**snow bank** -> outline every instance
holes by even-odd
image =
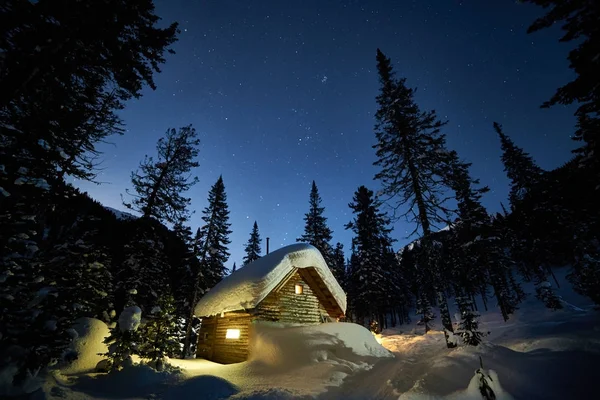
[[[67,366],[61,369],[61,373],[66,374],[75,374],[93,372],[98,362],[105,358],[97,353],[106,353],[108,350],[107,345],[103,343],[104,338],[109,337],[109,330],[106,324],[98,319],[90,318],[81,318],[75,321],[73,328],[77,334],[72,343],[71,350],[77,354],[77,359]]]
[[[332,274],[319,250],[310,245],[298,243],[281,248],[262,257],[256,261],[239,269],[224,279],[207,293],[202,298],[196,305],[195,312],[196,316],[209,316],[226,312],[254,308],[276,287],[293,268],[300,269],[314,267],[344,313],[346,309],[346,295]]]
[[[250,361],[282,369],[291,369],[318,362],[328,361],[333,364],[343,364],[353,368],[363,367],[375,361],[367,358],[393,357],[393,354],[378,343],[372,333],[362,326],[351,323],[329,323],[311,326],[283,327],[268,323],[256,323],[250,345]]]

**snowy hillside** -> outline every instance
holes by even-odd
[[[117,218],[118,219],[122,220],[127,219],[134,219],[139,218],[130,213],[118,210],[111,207],[105,206],[105,208],[113,213]]]

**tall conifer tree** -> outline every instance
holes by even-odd
[[[243,259],[243,267],[254,261],[258,260],[261,256],[260,257],[261,249],[260,244],[262,240],[261,239],[259,233],[257,222],[255,221],[248,241],[246,244],[244,251],[245,251],[245,255]]]
[[[513,209],[518,202],[523,200],[526,195],[530,192],[535,185],[539,184],[542,178],[543,170],[536,165],[532,157],[522,149],[514,144],[514,142],[504,133],[500,124],[494,121],[494,128],[501,140],[502,158],[504,169],[510,182],[510,190],[509,197],[510,203]]]
[[[560,40],[562,42],[576,41],[576,47],[569,52],[568,58],[570,65],[576,76],[574,80],[559,88],[549,101],[543,103],[541,107],[549,107],[559,104],[568,104],[577,103],[578,131],[573,139],[584,142],[584,146],[575,151],[584,155],[584,160],[593,166],[597,174],[600,169],[600,153],[598,145],[600,141],[600,76],[596,71],[600,70],[600,59],[597,52],[600,47],[600,30],[598,23],[600,19],[600,6],[597,1],[577,0],[568,1],[558,0],[522,0],[525,2],[532,3],[542,7],[547,10],[546,14],[534,21],[528,29],[527,33],[533,33],[559,24],[564,33]]]
[[[189,347],[191,328],[194,316],[194,306],[207,289],[212,288],[225,277],[227,270],[225,265],[230,255],[228,246],[231,242],[228,236],[231,234],[229,218],[229,211],[223,179],[221,175],[211,188],[208,195],[208,206],[204,209],[202,218],[204,225],[197,230],[194,247],[199,264],[199,270],[193,272],[192,282],[195,283],[191,286],[189,315],[186,322],[186,335],[184,345],[184,357]]]
[[[354,250],[351,272],[348,278],[352,293],[353,311],[359,322],[364,323],[366,317],[369,321],[376,320],[381,325],[381,318],[386,308],[385,294],[389,286],[389,282],[386,269],[386,251],[391,242],[389,235],[391,230],[388,226],[389,220],[385,214],[380,211],[380,203],[375,199],[374,192],[361,185],[355,193],[352,201],[349,205],[355,218],[346,225],[346,229],[351,229],[354,234],[352,241]]]
[[[441,129],[445,124],[438,117],[435,111],[421,111],[414,99],[415,90],[406,86],[406,79],[396,79],[390,59],[377,49],[377,63],[380,85],[380,91],[376,99],[379,107],[376,116],[375,132],[377,140],[375,145],[377,160],[374,164],[380,169],[375,178],[381,181],[383,195],[394,201],[394,209],[406,208],[403,215],[416,224],[414,232],[421,231],[423,237],[421,243],[429,257],[434,257],[438,253],[431,238],[432,228],[439,224],[447,224],[449,220],[449,211],[444,205],[444,199],[447,188],[443,185],[444,167],[447,163],[448,154],[445,141],[445,135],[441,133]],[[453,330],[439,268],[439,260],[427,258],[427,264],[419,267],[429,269],[426,273],[432,275],[441,311],[447,345],[451,347],[448,332]]]
[[[323,215],[325,208],[321,206],[322,200],[319,194],[315,181],[313,180],[309,200],[309,210],[305,215],[304,219],[305,223],[305,227],[303,235],[297,239],[297,241],[310,244],[317,248],[322,254],[330,269],[335,269],[334,265],[335,261],[333,257],[333,251],[330,244],[332,237],[332,232],[327,223],[327,218]]]
[[[131,203],[123,202],[127,208],[140,212],[144,218],[152,217],[161,222],[174,224],[187,220],[189,216],[188,207],[192,200],[181,195],[198,182],[197,176],[190,180],[188,175],[192,169],[200,166],[196,160],[198,153],[199,139],[197,138],[195,129],[189,125],[178,130],[172,129],[167,130],[165,136],[160,138],[157,144],[158,159],[156,161],[151,157],[146,156],[141,163],[138,171],[132,172],[131,178],[136,194],[127,193],[134,197]]]

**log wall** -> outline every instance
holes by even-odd
[[[298,272],[295,272],[285,284],[277,290],[270,293],[256,308],[256,315],[259,320],[276,321],[286,323],[310,324],[323,322],[323,316],[329,315],[311,288],[302,278]],[[299,284],[303,286],[303,294],[295,294],[295,284]]]
[[[250,327],[253,316],[246,312],[232,312],[230,313],[225,313],[224,317],[218,316],[202,318],[202,322],[200,330],[197,351],[197,357],[206,359],[223,364],[235,363],[245,361],[248,357],[248,347],[249,343]],[[226,333],[227,329],[240,329],[240,335],[239,339],[226,339]]]

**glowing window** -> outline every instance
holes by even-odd
[[[302,294],[303,292],[303,286],[299,284],[296,284],[295,287],[295,293],[298,294]]]
[[[240,337],[240,330],[238,329],[227,329],[226,334],[226,339],[239,339]]]

